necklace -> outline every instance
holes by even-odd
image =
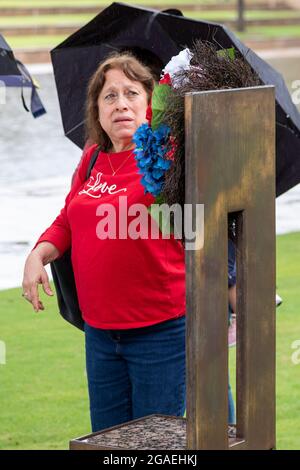
[[[116,170],[115,171],[113,167],[108,153],[107,154],[110,165],[111,168],[113,173],[112,174],[113,177],[117,172],[126,162],[133,153],[132,151],[128,156]]]

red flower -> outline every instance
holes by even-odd
[[[151,105],[148,105],[146,112],[146,118],[150,126],[151,126],[152,114],[152,109]]]
[[[170,160],[174,161],[174,156],[177,146],[176,141],[175,143],[175,138],[172,136],[170,136],[169,140],[170,150],[165,154],[165,158],[168,160]]]
[[[152,99],[151,97],[150,102],[147,108],[146,113],[146,118],[149,124],[149,126],[151,126],[152,116]]]
[[[160,79],[159,84],[166,84],[171,86],[172,85],[171,78],[169,74],[170,73],[165,73],[161,80]]]

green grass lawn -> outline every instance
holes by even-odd
[[[42,25],[75,25],[74,30],[85,24],[93,18],[94,14],[78,14],[74,15],[40,15],[29,17],[0,17],[0,26],[17,26],[25,25],[29,26]],[[278,39],[296,39],[300,38],[300,29],[299,25],[284,25],[282,26],[249,26],[244,33],[236,32],[237,36],[244,42],[256,40],[260,41]],[[69,36],[65,34],[49,35],[42,34],[28,35],[12,35],[6,32],[5,37],[7,41],[12,48],[38,48],[42,47],[53,48]],[[218,12],[191,12],[184,11],[187,17],[211,21],[233,19],[234,15],[230,12],[220,12],[223,16],[219,15]],[[254,18],[258,15],[270,15],[270,12],[249,11],[248,18]],[[282,17],[289,17],[291,13],[290,11],[281,12]],[[278,17],[277,12],[271,12],[273,18]],[[297,14],[300,22],[300,10]]]
[[[50,49],[56,46],[64,40],[69,35],[46,35],[24,36],[17,36],[6,34],[5,38],[11,48],[15,49],[18,48],[30,48],[37,49],[45,47]]]
[[[70,25],[79,23],[84,24],[93,18],[96,14],[92,13],[77,13],[75,14],[58,14],[54,15],[46,14],[37,14],[30,16],[4,16],[0,17],[0,26],[25,26],[48,25]],[[288,10],[274,11],[254,10],[246,12],[245,18],[248,20],[269,19],[269,20],[276,19],[300,18],[300,11],[298,12]],[[200,11],[196,12],[183,9],[183,12],[185,16],[199,19],[217,21],[235,20],[237,17],[236,11]]]
[[[83,6],[83,0],[26,0],[26,2],[23,0],[1,0],[0,5],[2,7],[16,8],[21,7],[37,7],[41,8],[46,7],[54,7],[79,6]],[[220,4],[220,6],[230,4],[235,5],[235,0],[164,0],[130,0],[130,2],[122,2],[124,3],[146,5],[173,5],[177,4],[179,5],[190,4],[199,5]],[[95,6],[102,5],[106,6],[110,5],[113,1],[105,0],[85,0],[84,5],[85,7],[90,6]],[[259,0],[251,0],[251,2],[260,3]]]
[[[47,309],[37,315],[23,299],[20,288],[0,292],[0,302],[1,320],[0,339],[6,343],[6,364],[0,365],[0,385],[1,407],[0,430],[0,449],[67,449],[69,439],[90,432],[87,389],[84,360],[84,335],[63,321],[57,313],[56,299],[40,295]],[[283,298],[283,303],[277,310],[277,449],[300,449],[300,391],[299,386],[300,366],[292,363],[291,356],[294,351],[291,346],[294,341],[300,339],[300,300],[299,296],[300,274],[300,233],[296,233],[277,237],[277,291]],[[231,367],[231,382],[234,389],[234,367]],[[230,358],[233,365],[235,351],[230,349]]]
[[[300,17],[300,11],[284,10],[250,10],[245,12],[245,20],[264,20],[298,18]],[[237,20],[237,12],[235,11],[218,10],[214,11],[195,11],[186,9],[183,9],[185,16],[190,17],[201,18],[214,21],[217,20]]]
[[[2,16],[0,19],[0,26],[30,26],[47,25],[56,26],[64,25],[81,24],[83,25],[92,19],[96,15],[92,13],[88,13],[86,14],[70,14],[48,15],[17,16]]]
[[[299,295],[300,277],[300,232],[277,237],[277,291],[283,299],[282,305],[276,309],[276,315],[277,330],[276,339],[276,398],[277,448],[282,450],[287,449],[300,449],[300,391],[299,387],[300,373],[300,364],[293,364],[291,356],[296,351],[292,347],[292,343],[296,340],[300,340],[300,299]],[[229,359],[231,366],[231,383],[234,394],[235,392],[235,348],[230,349]]]
[[[6,343],[6,365],[0,365],[0,392],[1,400],[0,449],[49,449],[68,448],[68,438],[90,432],[88,410],[88,405],[84,359],[84,335],[59,319],[54,299],[46,298],[47,313],[35,314],[20,296],[20,289],[12,289],[0,293],[1,327],[0,339]]]
[[[251,39],[254,40],[278,39],[289,38],[300,38],[300,25],[292,25],[290,26],[272,26],[256,27],[254,26],[247,28],[247,31],[243,33],[236,33],[241,39],[246,41]]]
[[[296,39],[300,38],[300,27],[296,25],[290,26],[279,26],[249,27],[245,33],[234,32],[244,42],[255,40],[260,41],[274,39]],[[50,48],[54,47],[64,40],[69,35],[45,35],[23,36],[18,36],[8,34],[4,35],[7,41],[12,48],[33,48],[46,47]]]
[[[255,26],[248,28],[245,33],[235,33],[241,40],[245,42],[253,40],[261,41],[275,39],[296,39],[300,38],[300,27],[295,25],[296,26],[275,26],[255,27]],[[52,48],[56,46],[65,39],[69,35],[45,35],[23,36],[17,36],[6,34],[5,37],[8,43],[13,49],[18,48],[38,48],[43,47]]]
[[[296,233],[286,236],[278,237],[277,250],[277,281],[278,293],[283,297],[284,302],[277,310],[277,352],[276,356],[277,360],[277,424],[278,448],[285,449],[300,449],[300,390],[299,386],[300,374],[300,364],[294,365],[291,359],[291,354],[296,351],[292,347],[292,343],[296,340],[300,340],[300,299],[299,295],[300,289],[300,234]]]

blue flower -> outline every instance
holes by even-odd
[[[143,175],[141,182],[145,188],[145,193],[149,192],[155,196],[159,195],[165,180],[165,172],[171,167],[172,161],[165,158],[166,153],[169,151],[169,145],[170,129],[167,125],[161,124],[154,132],[147,122],[140,126],[136,131],[133,137],[133,141],[136,146],[134,152],[140,174]]]

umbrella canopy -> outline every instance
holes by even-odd
[[[31,112],[35,118],[40,116],[46,113],[45,108],[44,108],[36,90],[37,86],[25,66],[19,61],[15,59],[13,52],[1,34],[0,35],[0,81],[7,87],[26,87],[30,87],[32,91],[31,96]],[[22,90],[22,99],[24,107],[28,111],[29,111],[26,105]]]
[[[216,23],[193,20],[182,16],[177,10],[163,12],[119,3],[114,3],[51,51],[51,55],[65,134],[69,138],[80,147],[84,148],[84,108],[88,81],[100,62],[112,51],[130,50],[157,73],[173,56],[178,54],[184,47],[191,47],[195,39],[207,40],[224,48],[233,47],[242,54],[261,79],[264,84],[274,84],[276,89],[276,192],[278,196],[300,182],[300,115],[292,101],[282,76],[241,42],[233,33],[224,26]]]

